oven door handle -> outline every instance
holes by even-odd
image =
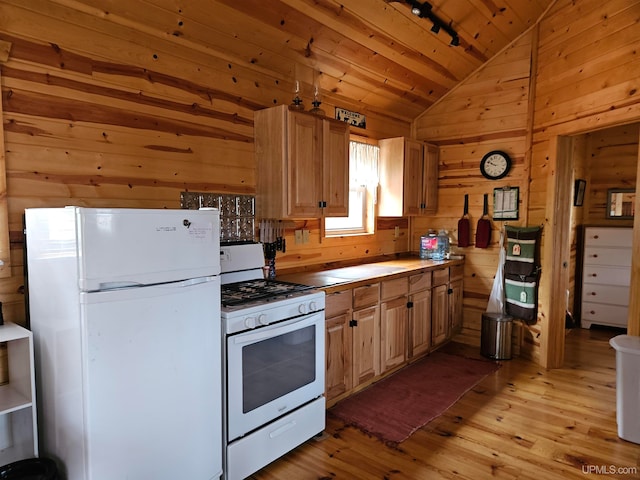
[[[263,327],[254,332],[247,332],[236,335],[233,338],[233,344],[239,345],[255,343],[265,339],[271,338],[291,331],[291,326],[294,325],[298,328],[303,328],[312,325],[317,321],[317,317],[321,315],[322,312],[315,312],[315,313],[283,322],[281,322],[273,326],[269,326]]]

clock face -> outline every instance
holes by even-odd
[[[486,154],[481,161],[480,168],[482,175],[489,179],[494,180],[502,178],[508,174],[511,166],[511,161],[509,157],[506,153],[499,151],[493,151]]]

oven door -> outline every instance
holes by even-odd
[[[228,442],[232,441],[267,423],[322,395],[324,391],[324,310],[269,326],[227,337],[227,376]]]

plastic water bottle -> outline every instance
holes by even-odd
[[[449,239],[447,234],[444,229],[441,229],[437,236],[437,246],[432,256],[432,260],[444,260],[448,256],[447,254],[449,250]]]
[[[437,236],[434,230],[430,230],[427,235],[421,237],[420,250],[420,259],[432,259],[434,254],[437,249]]]

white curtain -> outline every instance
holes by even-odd
[[[378,185],[378,173],[379,147],[363,143],[350,141],[350,183],[354,186],[365,186],[374,193]]]

